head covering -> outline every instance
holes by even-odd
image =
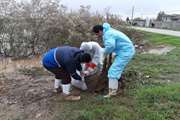
[[[81,46],[80,47],[81,50],[88,51],[92,50],[92,45],[87,42],[82,42]]]
[[[104,23],[103,25],[103,29],[105,32],[109,30],[111,27],[112,26],[108,23]]]

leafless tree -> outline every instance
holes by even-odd
[[[82,41],[90,41],[96,39],[91,32],[92,27],[96,24],[102,24],[105,20],[116,26],[117,25],[123,24],[122,20],[117,16],[108,13],[108,19],[102,15],[98,13],[90,13],[91,6],[80,6],[80,9],[77,11],[68,11],[68,8],[66,6],[62,5],[60,0],[33,0],[21,2],[17,2],[14,0],[1,0],[0,3],[0,53],[8,56],[19,57],[25,57],[37,54],[40,54],[46,50],[53,47],[59,46],[65,44],[69,44],[75,46],[79,46]]]

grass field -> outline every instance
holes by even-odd
[[[171,36],[159,34],[156,34],[148,32],[143,32],[145,35],[145,39],[148,40],[153,43],[157,44],[161,44],[172,45],[178,47],[180,47],[180,43],[179,40],[180,42],[180,37]]]
[[[145,33],[145,40],[146,40],[155,46],[156,45],[160,45],[162,44],[176,46],[174,50],[165,55],[141,54],[137,54],[133,60],[128,66],[125,73],[127,74],[135,72],[137,74],[130,74],[127,80],[124,94],[113,98],[107,99],[103,99],[101,95],[95,96],[89,93],[82,93],[82,100],[78,102],[59,102],[56,106],[58,110],[55,117],[54,115],[54,120],[180,120],[180,38],[171,36],[168,36],[151,33]]]

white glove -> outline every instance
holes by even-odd
[[[82,81],[80,81],[73,79],[71,80],[71,84],[75,87],[76,87],[82,90],[87,90],[87,86],[85,82],[84,78],[83,76]]]
[[[85,71],[84,72],[85,76],[87,76],[91,73],[87,70]]]

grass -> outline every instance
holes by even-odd
[[[180,47],[180,43],[179,40],[180,42],[180,37],[171,36],[167,35],[158,34],[147,32],[143,32],[145,35],[145,39],[155,44],[159,44],[159,45],[163,44],[170,45],[178,47]]]
[[[176,84],[173,84],[160,86],[152,87],[143,87],[137,90],[136,99],[137,97],[137,111],[142,114],[141,119],[152,120],[161,120],[178,119],[178,113],[177,115],[175,114],[180,112],[180,83]]]
[[[82,92],[82,100],[78,102],[62,102],[61,100],[57,100],[57,116],[54,117],[54,120],[180,120],[180,58],[180,38],[151,33],[145,33],[145,39],[149,42],[154,45],[164,44],[168,45],[177,46],[174,50],[165,55],[141,54],[137,54],[133,60],[128,66],[125,73],[129,75],[126,81],[126,86],[124,94],[110,99],[103,99],[101,95],[95,96],[90,93]],[[135,71],[134,77],[128,74]]]
[[[177,77],[173,78],[172,75],[177,74],[175,75],[179,75],[180,67],[180,63],[179,58],[180,60],[180,53],[179,55],[180,49],[180,48],[176,48],[176,49],[172,51],[166,55],[160,55],[162,56],[146,54],[141,55],[143,54],[136,55],[136,56],[133,62],[130,64],[128,69],[134,69],[137,71],[135,72],[141,73],[144,77],[148,76],[152,79],[161,79],[162,76],[164,76],[164,80],[171,78],[172,79],[170,80],[174,82],[179,80],[179,78]]]

